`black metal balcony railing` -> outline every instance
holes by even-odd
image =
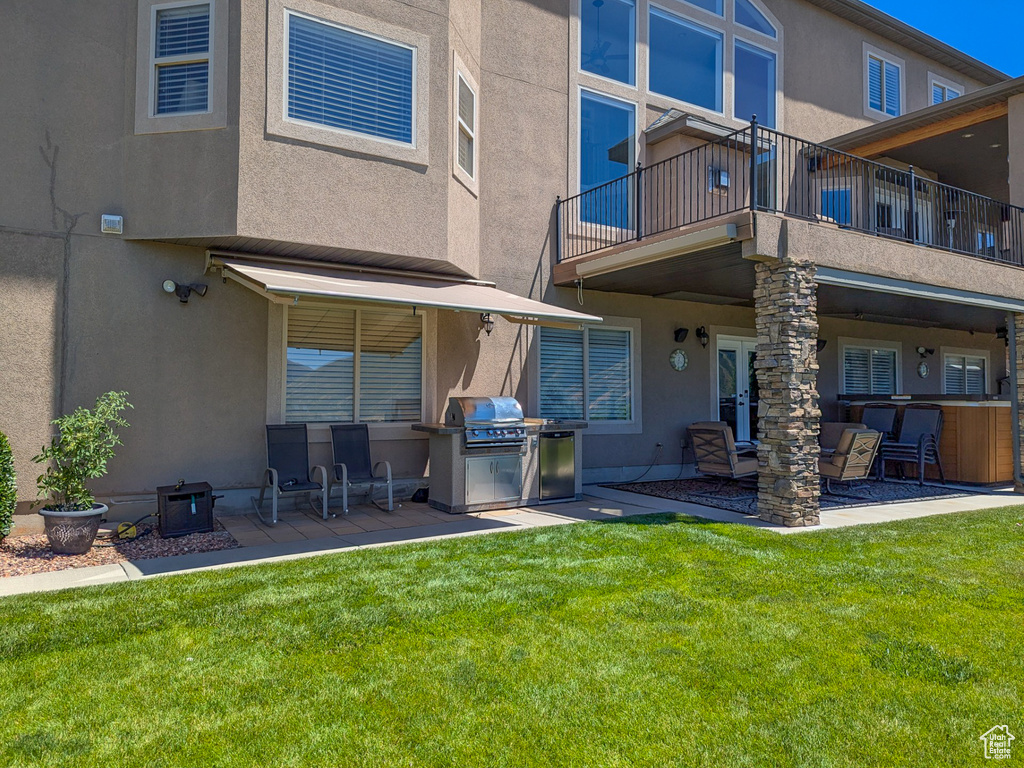
[[[910,170],[901,170],[759,126],[753,121],[748,128],[661,161],[556,203],[558,260],[568,259],[742,210],[766,211],[835,225],[841,228],[1024,267],[1024,209],[932,180]]]

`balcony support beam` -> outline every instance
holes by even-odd
[[[775,257],[764,257],[756,262],[755,321],[757,333],[756,373],[759,387],[758,429],[759,447],[758,506],[760,519],[789,527],[819,525],[819,430],[820,414],[817,387],[817,294],[814,264],[808,259],[798,259],[780,253]]]

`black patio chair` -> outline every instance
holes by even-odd
[[[868,428],[881,433],[882,442],[895,439],[895,435],[898,406],[893,403],[867,403],[864,407],[861,422]]]
[[[370,446],[367,424],[333,424],[331,428],[333,459],[333,474],[328,493],[329,497],[336,482],[342,485],[342,498],[343,514],[349,514],[348,497],[350,486],[369,483],[369,501],[381,509],[389,512],[394,510],[392,467],[388,461],[381,461],[371,467]],[[386,509],[372,497],[376,484],[383,481],[387,484],[388,502]],[[386,473],[384,477],[377,476],[377,471],[383,465]]]
[[[896,441],[883,442],[880,448],[878,462],[878,480],[885,480],[885,465],[886,461],[909,462],[916,462],[918,471],[918,483],[924,485],[925,465],[932,464],[937,466],[941,482],[945,484],[945,480],[939,452],[939,443],[943,422],[941,406],[930,404],[915,404],[906,405]]]
[[[278,503],[281,496],[287,495],[306,494],[311,508],[318,513],[322,512],[313,505],[312,494],[320,492],[323,518],[327,519],[329,515],[328,503],[329,491],[327,471],[323,466],[316,466],[310,471],[307,434],[306,424],[286,424],[282,425],[266,425],[268,463],[259,497],[251,497],[257,514],[264,523],[275,525],[278,519]],[[270,520],[265,519],[262,512],[265,495],[268,488],[272,489],[272,511]],[[319,472],[323,482],[314,481],[314,477]]]

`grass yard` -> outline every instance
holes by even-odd
[[[577,525],[349,553],[286,563],[0,600],[0,766],[19,766],[489,766],[985,766],[979,735],[1004,723],[1024,746],[1024,508],[1015,508],[792,536],[668,515]]]

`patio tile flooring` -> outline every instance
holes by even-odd
[[[254,512],[238,515],[226,515],[217,518],[242,547],[260,546],[276,542],[290,542],[314,540],[323,538],[455,522],[461,517],[434,510],[427,505],[405,501],[392,512],[385,512],[372,505],[352,505],[347,516],[338,512],[336,517],[325,520],[309,511],[297,510],[280,511],[277,526],[271,526],[262,522]]]

